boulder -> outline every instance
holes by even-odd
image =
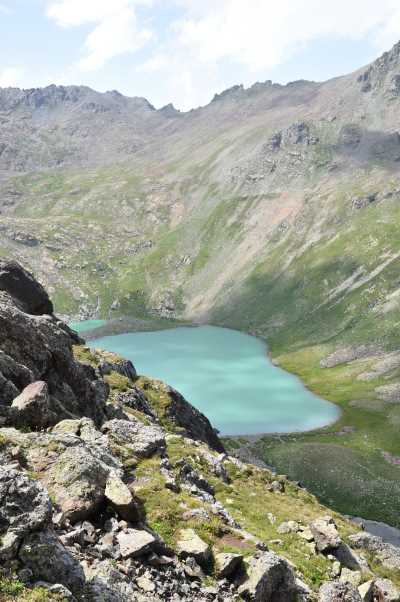
[[[15,261],[10,261],[0,260],[0,291],[5,291],[14,298],[25,312],[34,315],[53,314],[53,306],[43,286],[37,282],[31,274]]]
[[[120,549],[121,556],[125,558],[142,556],[152,550],[156,544],[156,540],[154,536],[145,530],[126,529],[117,535],[117,539]]]
[[[343,566],[352,571],[359,571],[363,568],[368,568],[365,561],[358,557],[357,555],[348,545],[341,542],[337,548],[333,549],[331,553],[334,555],[341,564]]]
[[[240,587],[238,591],[239,595],[245,600],[253,602],[268,602],[277,600],[286,601],[296,600],[296,587],[294,574],[287,561],[276,554],[272,552],[267,552],[258,557],[254,557],[250,562],[248,572],[248,578]]]
[[[201,539],[193,529],[184,529],[179,532],[179,536],[176,547],[176,551],[181,557],[186,558],[190,556],[194,558],[202,567],[208,564],[211,558],[211,550],[208,544]]]
[[[327,582],[322,585],[319,591],[318,602],[361,602],[361,597],[357,589],[352,585],[348,583],[344,583],[337,581],[330,582]]]
[[[115,419],[107,422],[103,425],[102,430],[108,437],[111,443],[121,447],[125,448],[127,452],[140,457],[149,457],[159,450],[165,448],[165,432],[160,427],[153,425],[148,426],[133,417],[131,420],[121,420]]]
[[[136,522],[140,517],[140,510],[126,484],[115,474],[110,474],[106,483],[105,496],[109,502],[113,505],[120,516],[125,520],[129,522]]]
[[[98,508],[104,499],[106,484],[111,468],[96,457],[88,446],[82,444],[68,448],[58,456],[54,464],[43,477],[56,504],[63,514],[64,518],[74,522],[90,517]]]
[[[85,579],[82,567],[79,563],[61,543],[54,533],[49,530],[43,530],[36,533],[32,533],[24,539],[23,543],[19,552],[19,558],[23,565],[32,571],[33,575],[36,580],[43,580],[55,584],[62,583],[75,594],[79,593],[82,589]]]
[[[227,553],[219,553],[214,556],[216,570],[216,574],[218,579],[230,578],[239,568],[243,562],[243,556],[239,554]]]
[[[25,426],[38,429],[43,429],[55,424],[58,420],[57,414],[52,410],[50,398],[47,385],[44,381],[37,381],[26,386],[21,394],[13,400],[12,407],[15,417],[15,423],[19,426]]]
[[[334,521],[330,516],[315,519],[309,526],[315,541],[318,552],[328,552],[340,546],[341,540]]]

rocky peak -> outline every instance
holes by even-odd
[[[362,92],[367,93],[376,90],[383,90],[386,95],[390,97],[395,97],[400,96],[400,42],[397,42],[390,51],[386,52],[358,75],[357,80],[361,87]]]
[[[244,87],[241,83],[240,85],[235,85],[221,92],[214,95],[212,102],[218,102],[227,99],[235,99],[241,97],[243,92],[244,92]]]
[[[166,117],[175,117],[181,114],[179,110],[177,110],[171,102],[158,110],[159,113]]]

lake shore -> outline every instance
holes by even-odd
[[[374,520],[393,527],[400,527],[396,498],[400,497],[400,467],[387,463],[381,450],[389,451],[395,457],[400,456],[399,442],[395,425],[384,419],[385,413],[368,410],[367,401],[375,398],[374,387],[377,383],[357,381],[356,373],[346,365],[330,370],[320,368],[320,360],[327,352],[322,345],[276,356],[267,348],[266,353],[273,363],[291,374],[296,375],[307,389],[321,398],[334,403],[341,411],[340,417],[328,425],[300,433],[296,432],[273,434],[262,433],[245,436],[247,445],[251,442],[253,461],[261,461],[293,479],[301,482],[324,503],[345,514],[362,516],[364,520]],[[173,328],[180,325],[198,327],[193,323],[172,322],[168,320],[136,321],[128,318],[115,320],[104,328],[89,333],[88,340],[92,340],[100,336],[136,331]],[[361,401],[354,405],[353,400],[365,400],[365,410]],[[244,436],[236,435],[230,438],[240,440]],[[366,368],[360,365],[359,372]]]

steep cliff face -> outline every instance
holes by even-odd
[[[80,339],[52,314],[51,302],[43,288],[17,263],[2,262],[0,271],[1,363],[1,405],[4,424],[0,431],[0,597],[6,602],[16,598],[29,602],[53,600],[112,602],[177,600],[198,601],[252,601],[256,602],[308,600],[319,597],[320,601],[370,601],[373,596],[392,601],[400,599],[397,587],[400,564],[397,550],[361,532],[340,516],[326,517],[327,511],[306,490],[267,470],[247,465],[226,453],[207,420],[168,385],[138,376],[131,363],[113,354],[85,347]]]

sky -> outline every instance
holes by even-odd
[[[27,88],[45,86],[53,83],[61,85],[84,84],[100,91],[115,90],[130,96],[145,96],[157,109],[171,102],[180,110],[188,110],[208,103],[214,95],[236,84],[250,85],[257,81],[271,80],[281,83],[303,79],[319,81],[350,72],[370,62],[400,39],[400,0],[0,0],[0,87],[13,86]]]

